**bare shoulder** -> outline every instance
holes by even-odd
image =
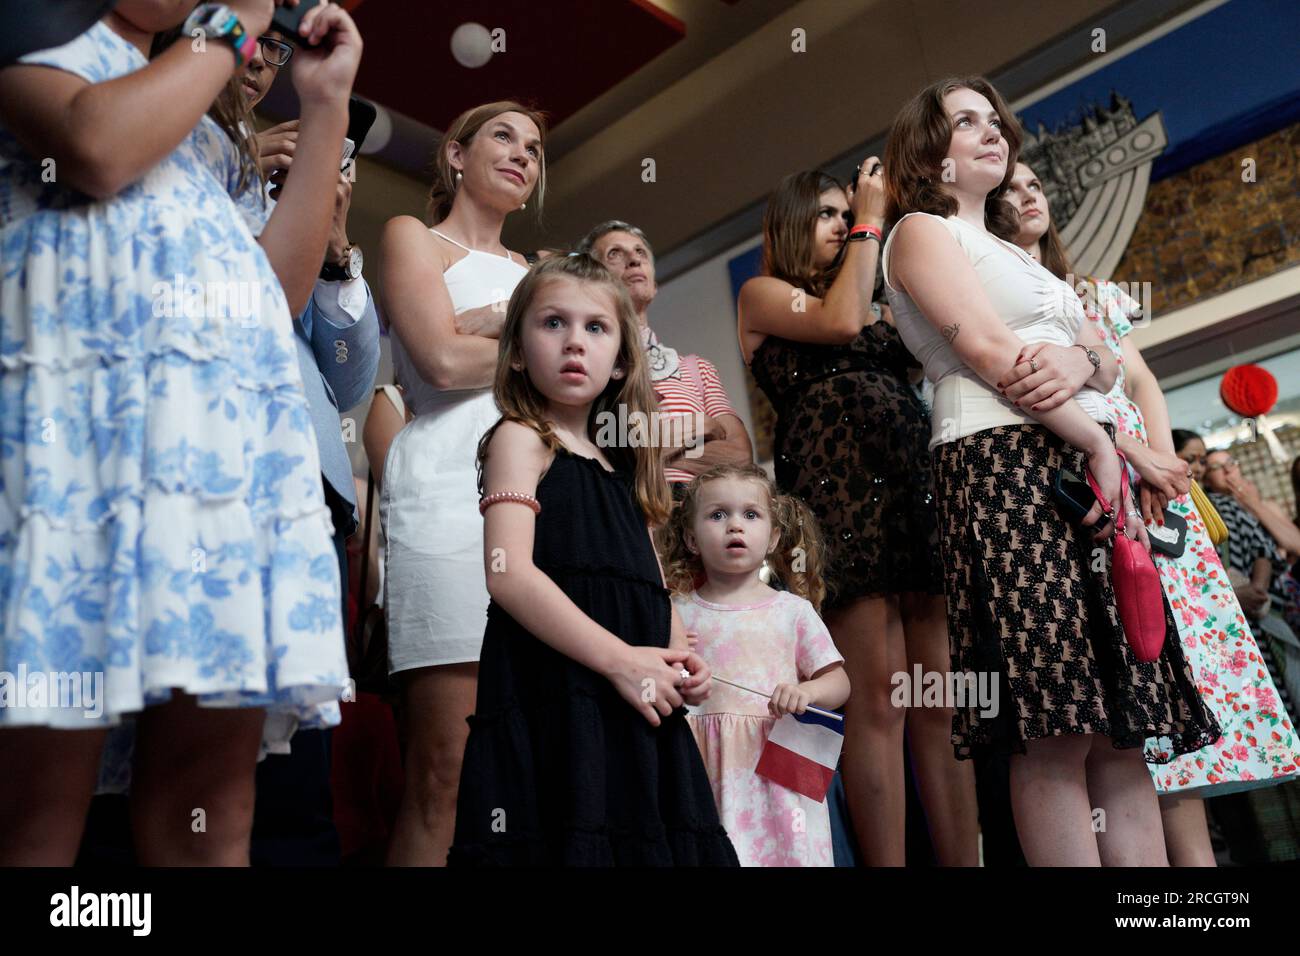
[[[948,226],[939,216],[925,214],[907,216],[898,222],[891,231],[894,240],[893,249],[900,250],[946,241],[956,242]]]
[[[909,271],[918,264],[932,261],[935,254],[947,252],[959,252],[956,238],[945,221],[938,216],[924,214],[908,216],[898,222],[891,231],[887,273],[884,278],[890,286],[906,290]]]
[[[389,219],[385,224],[381,233],[381,246],[386,256],[405,260],[418,259],[427,260],[431,253],[441,261],[445,258],[429,229],[416,216],[402,215]]]
[[[770,276],[757,276],[748,280],[742,285],[739,295],[739,302],[742,306],[746,304],[756,305],[774,297],[780,297],[783,301],[789,298],[790,290],[794,288],[789,282]]]
[[[531,479],[536,482],[546,470],[555,454],[535,431],[519,421],[501,421],[487,445],[487,459],[485,463],[485,475],[491,484],[504,484]],[[514,487],[503,490],[533,490]]]
[[[411,238],[418,236],[432,241],[432,235],[423,222],[411,215],[401,215],[390,218],[383,226],[383,236]]]

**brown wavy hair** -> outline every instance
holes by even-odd
[[[829,189],[843,189],[842,184],[829,174],[814,170],[794,173],[784,177],[770,195],[763,217],[762,273],[787,282],[813,296],[823,298],[835,279],[839,260],[829,269],[820,270],[814,265],[813,242],[814,227],[820,203],[820,196]]]
[[[594,444],[606,415],[620,422],[620,408],[625,408],[626,420],[653,422],[658,403],[651,384],[635,311],[623,283],[599,262],[583,253],[547,258],[532,268],[513,291],[500,337],[498,359],[493,389],[501,417],[480,440],[477,453],[479,493],[483,493],[483,471],[492,437],[501,422],[516,421],[534,430],[548,448],[558,451],[563,445],[546,416],[547,400],[524,370],[516,371],[511,364],[523,360],[522,331],[524,317],[543,283],[563,277],[598,286],[612,294],[620,337],[616,366],[625,370],[622,379],[611,379],[590,407],[586,430]],[[600,445],[613,466],[633,475],[635,497],[648,522],[658,526],[668,519],[672,503],[663,471],[660,449],[652,442],[621,442]]]
[[[1059,279],[1067,281],[1067,276],[1073,273],[1073,268],[1061,238],[1054,218],[1051,214],[1050,201],[1047,201],[1048,209],[1048,228],[1040,240],[1040,261],[1045,268]],[[1032,167],[1021,159],[1019,162],[1034,172]]]
[[[691,552],[686,543],[685,533],[693,527],[701,490],[708,482],[728,478],[736,478],[757,483],[765,490],[770,506],[773,526],[779,530],[777,546],[766,559],[784,586],[793,593],[808,600],[819,613],[826,594],[824,575],[825,547],[818,520],[806,504],[798,497],[778,493],[772,481],[760,467],[751,463],[722,463],[711,468],[692,480],[686,489],[685,496],[673,513],[663,535],[666,585],[676,593],[688,593],[694,590],[694,581],[706,573],[699,555]]]
[[[237,71],[229,79],[208,110],[209,117],[213,119],[235,146],[238,155],[239,171],[236,193],[240,193],[256,185],[261,201],[266,202],[261,191],[265,184],[259,165],[259,149],[255,135],[256,125],[241,86],[242,71]],[[174,44],[182,35],[183,23],[155,34],[150,48],[150,60],[155,59]]]
[[[948,78],[928,85],[904,105],[895,119],[888,136],[883,169],[886,193],[886,226],[891,227],[908,212],[924,212],[944,217],[954,215],[958,210],[958,201],[942,188],[942,167],[953,133],[952,122],[943,104],[944,96],[957,89],[969,89],[984,96],[997,112],[1002,124],[1002,135],[1008,145],[1008,162],[1003,181],[985,199],[985,225],[991,233],[1013,243],[1019,231],[1019,219],[1014,207],[1001,198],[1014,173],[1023,137],[1021,128],[1014,114],[995,88],[982,76]]]
[[[533,191],[528,198],[533,201],[536,214],[540,217],[546,189],[545,145],[547,136],[547,121],[544,113],[512,100],[503,100],[480,105],[464,111],[453,121],[440,139],[432,161],[433,175],[427,205],[428,220],[435,224],[445,219],[450,214],[456,189],[455,173],[448,156],[448,146],[454,141],[467,149],[479,130],[494,118],[506,112],[517,112],[531,119],[538,128],[541,145],[541,155],[539,161],[539,174]]]
[[[1058,278],[1068,282],[1067,277],[1072,274],[1073,268],[1054,222],[1049,221],[1048,229],[1040,240],[1040,261],[1045,268]]]

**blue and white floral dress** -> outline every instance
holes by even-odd
[[[0,727],[30,725],[75,728],[106,726],[181,689],[207,706],[262,706],[281,727],[333,725],[347,677],[338,567],[287,304],[275,274],[226,192],[235,149],[207,117],[169,156],[111,200],[98,203],[61,184],[53,161],[31,156],[0,126],[0,594],[0,673],[104,673],[102,713],[29,696],[0,707]],[[139,51],[100,22],[70,44],[26,56],[22,62],[55,67],[96,84],[147,66]]]

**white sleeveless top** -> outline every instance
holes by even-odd
[[[1025,344],[1044,342],[1067,347],[1073,345],[1085,316],[1082,303],[1069,284],[1057,278],[1020,248],[954,216],[946,218],[918,212],[905,215],[899,223],[912,216],[929,215],[945,225],[967,255],[996,313]],[[927,379],[934,383],[931,448],[990,428],[1037,423],[1035,419],[1009,402],[968,367],[908,295],[889,284],[888,260],[897,223],[881,253],[887,296],[900,338],[922,365]],[[1085,386],[1074,398],[1095,422],[1114,423],[1113,413],[1102,394]]]
[[[469,389],[439,390],[422,380],[396,336],[391,339],[395,369],[415,417],[393,439],[386,460],[379,504],[385,537],[385,601],[390,672],[478,660],[489,601],[483,563],[483,522],[478,511],[476,460],[478,441],[500,416],[491,386]],[[444,276],[456,313],[507,299],[528,269],[507,257],[469,249],[466,255],[445,271]]]
[[[527,267],[506,256],[471,249],[432,228],[431,232],[468,252],[442,274],[456,314],[509,298],[515,287],[528,271]],[[447,390],[437,389],[422,379],[397,335],[391,337],[392,357],[397,380],[405,388],[407,401],[415,416],[453,407],[491,390],[491,385],[480,388]]]

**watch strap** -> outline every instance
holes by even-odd
[[[355,245],[350,245],[345,249],[342,259],[344,264],[329,262],[324,263],[319,273],[320,278],[330,281],[343,281],[356,277],[349,275],[349,267]]]
[[[258,38],[253,36],[246,30],[236,14],[223,4],[207,3],[196,8],[187,19],[184,26],[185,34],[191,34],[196,29],[202,29],[210,38],[221,40],[229,44],[236,56],[236,68],[242,67],[254,54],[258,43]]]
[[[1089,361],[1093,366],[1095,371],[1100,369],[1101,362],[1100,357],[1097,352],[1090,347],[1082,343],[1074,343],[1074,346],[1083,349]]]

